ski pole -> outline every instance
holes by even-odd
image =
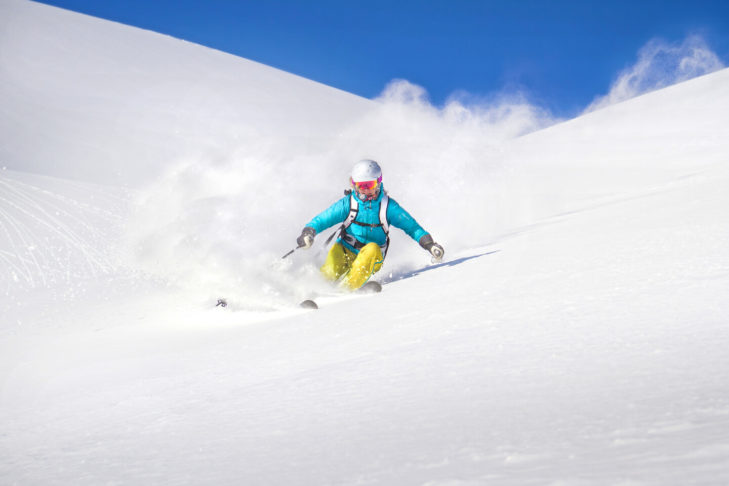
[[[294,253],[297,249],[302,248],[302,246],[298,246],[296,247],[284,255],[282,258],[283,259],[287,258],[289,256]]]

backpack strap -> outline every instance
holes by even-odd
[[[349,234],[346,230],[355,220],[359,209],[359,205],[353,193],[350,193],[350,209],[349,213],[347,217],[341,226],[339,230],[339,237],[346,242],[352,246],[358,249],[357,245],[359,242],[353,235]]]
[[[385,245],[381,247],[383,255],[383,261],[385,257],[389,248],[390,241],[389,232],[389,224],[387,218],[387,211],[389,203],[389,196],[385,193],[381,201],[380,206],[379,219],[386,236],[386,241]]]
[[[383,197],[381,202],[379,215],[380,223],[386,235],[390,234],[389,233],[389,224],[387,220],[387,211],[389,203],[389,197],[386,192]]]
[[[332,233],[325,243],[325,246],[329,244],[336,234],[340,234],[339,235],[343,240],[347,234],[346,230],[354,221],[358,213],[359,206],[352,192],[350,190],[349,194],[350,198],[350,209],[349,213],[347,217],[342,224],[339,229]]]
[[[359,205],[354,195],[355,194],[350,194],[350,209],[349,213],[342,226],[342,230],[346,230],[355,220],[359,209]]]

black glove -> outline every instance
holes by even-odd
[[[434,242],[430,234],[426,234],[420,238],[419,242],[420,246],[430,252],[433,257],[433,262],[438,262],[442,261],[444,254],[444,250],[442,246]]]
[[[296,239],[298,247],[307,249],[311,247],[313,243],[316,232],[313,228],[309,227],[305,227],[302,231],[301,235]]]

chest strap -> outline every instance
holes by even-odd
[[[380,223],[376,224],[362,223],[355,220],[359,210],[359,205],[353,193],[350,196],[350,212],[338,231],[332,234],[325,244],[328,244],[335,234],[339,233],[339,238],[357,250],[363,248],[366,244],[359,241],[351,234],[345,230],[354,223],[360,226],[371,227],[382,227],[386,236],[386,240],[385,244],[380,246],[384,259],[389,248],[390,239],[389,236],[389,225],[387,221],[387,210],[389,203],[389,196],[385,193],[380,203],[380,208],[379,215]]]
[[[350,197],[350,212],[347,218],[341,226],[340,234],[340,238],[355,249],[359,250],[367,244],[361,242],[353,235],[345,231],[352,223],[366,227],[382,227],[386,237],[386,242],[380,248],[384,259],[389,248],[390,239],[389,236],[389,225],[387,221],[387,210],[389,203],[389,196],[385,193],[380,203],[379,218],[381,223],[375,224],[363,223],[355,220],[359,209],[359,205],[353,194]]]

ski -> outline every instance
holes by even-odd
[[[366,283],[355,292],[358,293],[365,294],[380,293],[382,290],[382,286],[379,282],[371,281]],[[306,299],[297,305],[302,308],[314,310],[319,309],[318,303],[312,299]],[[228,304],[227,299],[223,298],[218,298],[215,307],[227,308]]]
[[[362,287],[355,291],[355,293],[367,294],[378,293],[382,291],[382,286],[379,282],[373,281],[365,283]],[[319,304],[315,301],[311,299],[308,299],[301,302],[299,306],[306,309],[319,309]]]
[[[314,300],[313,300],[308,299],[303,301],[298,305],[301,307],[307,309],[317,309],[319,308],[317,304]]]
[[[299,303],[299,306],[306,309],[319,309],[317,304],[314,300],[308,299]],[[223,298],[218,298],[215,307],[227,308],[228,304],[227,300]]]
[[[382,291],[382,286],[379,282],[375,281],[370,281],[366,283],[359,289],[356,291],[363,293],[378,293]]]

